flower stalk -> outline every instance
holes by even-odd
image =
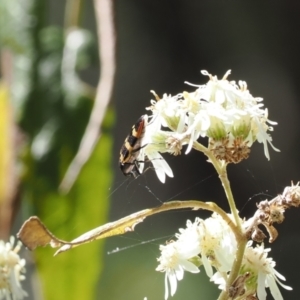
[[[227,174],[227,168],[226,170],[227,164],[223,163],[217,160],[213,154],[209,151],[209,149],[197,142],[193,142],[193,148],[204,153],[209,159],[211,163],[212,163],[218,174],[225,192],[231,211],[234,217],[235,223],[238,229],[239,233],[238,235],[241,236],[242,234],[242,229],[238,213],[233,196]]]
[[[237,209],[235,203],[230,185],[227,174],[226,165],[224,165],[221,169],[221,173],[219,173],[219,177],[221,181],[226,194],[229,205],[234,218],[235,222],[241,236],[243,234],[243,230],[242,229],[240,220]]]
[[[208,157],[210,161],[213,165],[217,172],[222,183],[230,208],[232,214],[234,218],[236,229],[233,231],[238,244],[238,247],[236,252],[236,256],[230,272],[230,275],[227,281],[226,289],[222,291],[218,299],[219,300],[224,300],[228,299],[228,291],[230,287],[236,279],[238,275],[241,268],[242,263],[247,242],[246,238],[243,231],[238,213],[235,203],[230,184],[227,174],[226,163],[221,164],[209,150],[198,142],[194,142],[193,148],[202,152]]]
[[[245,237],[241,238],[237,241],[238,245],[238,249],[237,249],[234,262],[231,269],[230,274],[227,281],[226,288],[226,289],[222,291],[218,298],[218,300],[225,300],[229,298],[229,293],[230,287],[231,287],[238,276],[241,268],[247,243],[247,239]]]

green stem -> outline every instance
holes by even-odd
[[[240,232],[241,233],[243,232],[240,220],[233,196],[232,191],[230,185],[230,183],[228,179],[226,165],[224,165],[224,169],[223,167],[221,173],[219,173],[219,177],[221,181],[226,194],[229,205],[235,221],[236,225]]]
[[[238,248],[236,254],[235,260],[232,267],[230,274],[227,280],[226,286],[226,290],[221,292],[221,294],[219,296],[218,300],[225,300],[229,299],[228,291],[230,287],[231,287],[238,276],[242,263],[247,243],[247,239],[244,237],[243,239],[239,239],[238,244]]]
[[[216,204],[212,202],[204,202],[196,200],[190,200],[186,201],[172,201],[164,203],[161,206],[149,209],[145,209],[141,211],[137,212],[113,222],[102,225],[89,231],[78,237],[70,242],[67,242],[57,238],[45,227],[37,217],[31,217],[24,223],[18,234],[18,238],[31,250],[35,249],[37,245],[42,246],[49,244],[54,248],[61,247],[56,253],[55,255],[59,253],[92,241],[116,235],[124,234],[129,231],[133,231],[135,226],[141,222],[146,218],[155,214],[167,211],[179,209],[190,208],[194,210],[203,209],[210,211],[215,212],[221,216],[235,234],[238,234],[236,226],[225,212]],[[41,242],[34,237],[33,244],[31,238],[33,236],[27,234],[32,230],[33,227],[35,231],[38,228],[42,228],[45,233]]]
[[[212,152],[207,148],[197,142],[194,141],[193,148],[204,153],[209,159],[215,168],[218,174],[223,186],[230,208],[232,214],[235,222],[236,228],[234,232],[238,247],[232,267],[226,285],[226,290],[221,293],[218,300],[224,300],[229,298],[228,291],[238,276],[242,263],[247,242],[247,240],[244,234],[243,230],[237,209],[235,203],[227,173],[227,164],[223,163],[216,159]]]
[[[194,142],[193,147],[195,149],[204,153],[209,159],[215,168],[218,174],[221,181],[226,194],[231,211],[235,221],[235,223],[240,233],[241,235],[242,233],[242,229],[239,216],[238,213],[233,196],[227,174],[226,166],[228,166],[226,164],[222,164],[219,160],[217,160],[210,150],[197,142]]]

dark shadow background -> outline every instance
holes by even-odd
[[[113,100],[117,113],[115,132],[115,183],[111,190],[117,189],[112,196],[111,220],[115,220],[130,213],[174,199],[188,200],[193,199],[214,201],[228,211],[226,199],[216,174],[203,155],[192,151],[188,156],[166,157],[174,172],[174,179],[168,178],[164,185],[159,182],[152,169],[135,180],[129,180],[123,176],[118,167],[119,150],[132,125],[150,104],[151,95],[149,91],[153,88],[160,96],[164,93],[176,94],[184,90],[193,90],[184,81],[200,84],[206,83],[208,79],[200,74],[200,70],[206,70],[221,78],[229,68],[233,71],[229,79],[246,81],[253,96],[263,97],[265,106],[269,108],[269,119],[279,122],[272,135],[275,146],[280,149],[281,154],[270,149],[271,161],[266,160],[261,143],[253,146],[250,158],[241,164],[229,166],[229,173],[234,195],[242,216],[249,217],[255,210],[255,203],[275,196],[294,180],[299,180],[299,114],[300,104],[298,97],[300,91],[299,52],[300,1],[288,1],[192,0],[188,1],[176,0],[121,0],[115,1],[118,42],[117,75]],[[107,251],[122,250],[105,256],[106,266],[99,284],[97,299],[121,300],[164,299],[164,275],[155,271],[159,254],[158,246],[172,237],[179,227],[185,226],[187,218],[193,219],[199,215],[205,217],[207,213],[182,211],[167,213],[150,218],[136,228],[135,232],[122,237],[115,237],[107,240]],[[281,289],[284,299],[300,299],[299,271],[300,261],[299,209],[286,212],[286,221],[278,227],[279,236],[272,248],[271,256],[277,263],[276,269],[287,278],[287,284],[293,287],[292,293]],[[202,269],[201,275],[186,274],[183,281],[179,282],[178,291],[172,299],[217,299],[218,291],[210,287]],[[90,28],[94,27],[92,4],[89,0],[85,13],[85,25]],[[97,83],[97,71],[83,75],[92,83]]]

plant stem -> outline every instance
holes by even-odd
[[[70,242],[64,241],[54,236],[40,220],[38,217],[32,217],[25,221],[17,236],[23,243],[27,247],[31,250],[35,249],[38,246],[45,246],[49,243],[53,248],[62,247],[55,253],[57,254],[92,241],[116,235],[120,235],[130,231],[134,231],[135,226],[143,221],[146,217],[166,211],[178,209],[191,208],[194,210],[203,209],[215,212],[221,216],[232,230],[234,232],[236,232],[237,228],[228,215],[216,204],[212,202],[204,202],[196,200],[191,200],[187,201],[172,201],[165,203],[158,207],[147,209],[137,212],[113,222],[102,225],[87,232]],[[35,235],[30,234],[31,231],[36,232],[38,231],[43,232],[41,240]]]
[[[228,277],[226,285],[226,290],[223,290],[219,296],[218,300],[225,300],[229,299],[228,291],[230,287],[231,287],[238,276],[239,275],[239,271],[241,267],[244,255],[245,250],[247,243],[247,239],[244,237],[243,239],[239,239],[238,244],[238,248],[236,254],[235,260],[232,266],[229,277]]]
[[[218,174],[223,186],[230,208],[232,214],[235,222],[236,228],[234,232],[238,247],[232,267],[226,285],[226,290],[221,292],[218,300],[224,300],[229,298],[228,292],[230,288],[236,279],[239,273],[242,263],[247,242],[247,240],[244,234],[243,230],[237,209],[235,203],[227,173],[227,164],[219,161],[215,157],[210,150],[197,142],[194,142],[193,147],[197,150],[203,152],[209,159],[215,168]]]
[[[224,166],[219,174],[219,177],[221,181],[226,194],[229,205],[235,221],[237,227],[240,232],[241,234],[242,232],[242,228],[240,220],[237,209],[235,203],[230,185],[230,183],[228,179],[226,165],[224,165]]]
[[[227,174],[226,166],[228,165],[224,164],[223,164],[215,158],[215,157],[210,150],[197,142],[194,142],[193,147],[195,149],[202,152],[208,157],[210,161],[213,165],[217,172],[221,181],[231,210],[231,212],[234,218],[235,223],[240,233],[241,235],[242,233],[242,229],[239,216],[238,213],[233,196]]]

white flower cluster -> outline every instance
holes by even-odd
[[[235,254],[237,250],[237,243],[233,234],[227,223],[218,215],[214,213],[211,217],[205,220],[197,218],[194,223],[188,220],[186,229],[179,229],[179,233],[175,235],[177,239],[160,246],[161,255],[158,259],[159,265],[156,270],[158,271],[165,272],[165,300],[169,295],[169,286],[171,297],[175,294],[177,287],[177,281],[183,280],[184,271],[188,271],[192,273],[196,273],[200,272],[198,266],[203,265],[206,273],[210,280],[219,286],[220,289],[225,290],[226,286],[226,281],[228,277],[235,258]],[[264,249],[263,245],[253,248],[251,242],[248,242],[244,257],[240,274],[244,279],[239,290],[240,295],[245,299],[249,296],[255,296],[260,300],[266,300],[266,293],[265,288],[269,288],[274,299],[279,300],[283,299],[276,283],[287,289],[292,289],[282,284],[278,279],[285,280],[285,278],[274,269],[275,263],[272,259],[266,256],[270,249]]]
[[[11,237],[10,242],[5,243],[0,239],[0,300],[4,299],[9,300],[16,300],[23,299],[27,294],[22,288],[20,281],[24,280],[25,276],[21,274],[25,272],[25,259],[20,259],[18,253],[21,247],[20,241],[14,248],[14,239],[15,238]]]
[[[201,73],[209,77],[208,83],[200,86],[193,92],[184,92],[175,96],[164,94],[161,99],[153,92],[156,99],[151,101],[151,106],[146,109],[152,111],[141,142],[142,147],[137,161],[143,161],[146,155],[153,164],[159,179],[164,183],[166,175],[173,177],[172,171],[159,153],[167,152],[174,155],[180,154],[183,146],[188,145],[184,153],[188,154],[200,137],[209,137],[209,150],[213,152],[216,158],[227,163],[237,163],[244,159],[248,158],[251,145],[256,141],[263,143],[265,156],[270,159],[268,148],[269,143],[275,151],[280,151],[272,145],[272,138],[268,132],[273,130],[272,126],[278,123],[268,120],[268,110],[263,107],[262,98],[256,98],[251,95],[244,81],[235,82],[226,80],[231,71],[227,72],[221,80],[205,71]]]

